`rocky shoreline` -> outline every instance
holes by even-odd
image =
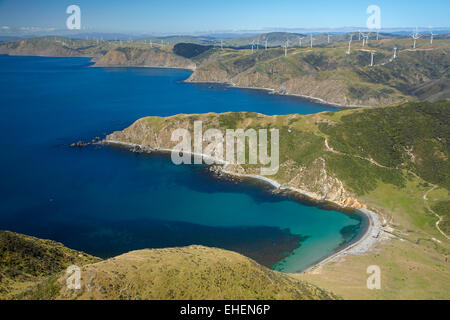
[[[218,164],[210,166],[212,173],[219,177],[224,175],[229,177],[246,178],[255,179],[268,184],[276,190],[280,192],[292,192],[311,203],[318,204],[328,204],[334,207],[338,210],[345,212],[353,211],[363,215],[367,218],[369,222],[365,231],[360,237],[355,240],[331,255],[321,260],[303,272],[306,272],[317,267],[321,266],[347,254],[362,254],[366,252],[379,240],[379,236],[383,229],[382,224],[379,219],[377,213],[366,208],[360,208],[352,206],[345,206],[335,201],[326,200],[319,198],[312,193],[305,190],[284,186],[272,179],[263,176],[250,174],[242,174],[227,170],[228,163],[221,161],[217,161]],[[113,140],[106,139],[101,141],[101,144],[126,147],[130,147],[130,151],[136,152],[135,150],[148,153],[155,152],[167,153],[173,151],[170,149],[154,149],[149,147],[136,144]],[[199,154],[189,153],[195,156],[204,156]]]

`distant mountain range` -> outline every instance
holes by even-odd
[[[5,26],[0,29],[0,41],[7,41],[40,36],[63,36],[75,39],[86,39],[123,40],[148,38],[187,37],[196,37],[220,39],[228,39],[244,37],[250,37],[274,32],[279,33],[290,33],[311,34],[326,33],[343,35],[342,34],[361,31],[366,32],[376,32],[376,30],[369,30],[365,27],[316,28],[278,28],[255,30],[234,30],[212,31],[189,33],[167,33],[135,32],[108,32],[83,30],[75,31],[66,29],[44,28],[33,28],[31,27],[13,28]],[[402,35],[410,34],[417,27],[403,27],[399,28],[384,28],[378,32],[383,33]],[[450,33],[450,27],[437,27],[432,29],[434,34],[445,34]],[[417,29],[422,33],[429,33],[431,29],[428,27],[421,27]]]

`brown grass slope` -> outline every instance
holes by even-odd
[[[98,263],[87,265],[82,268],[82,289],[77,291],[67,289],[64,285],[66,276],[60,277],[59,282],[62,289],[56,298],[63,299],[216,299],[336,299],[334,295],[302,281],[297,281],[288,275],[273,271],[256,263],[256,262],[237,253],[225,250],[200,246],[191,246],[179,248],[152,249],[133,251]]]

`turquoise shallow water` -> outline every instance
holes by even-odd
[[[69,148],[70,143],[80,140],[88,140],[126,127],[140,117],[151,115],[165,116],[181,113],[252,111],[268,114],[311,113],[334,109],[291,97],[271,95],[259,91],[182,83],[191,73],[181,70],[130,68],[89,68],[89,59],[77,58],[0,57],[0,181],[0,228],[61,241],[67,246],[105,257],[136,249],[198,244],[227,248],[244,253],[267,265],[271,265],[283,255],[288,257],[272,267],[285,271],[303,270],[319,259],[331,253],[345,241],[349,241],[361,232],[360,216],[329,211],[271,194],[269,189],[259,183],[248,182],[237,184],[217,180],[206,174],[204,166],[174,166],[166,155],[133,154],[121,148],[107,147]],[[356,226],[350,233],[342,232],[350,226]]]

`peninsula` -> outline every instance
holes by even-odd
[[[394,298],[402,286],[402,278],[421,278],[425,269],[434,275],[427,284],[429,291],[418,284],[411,289],[415,298],[419,290],[426,296],[437,289],[445,296],[447,289],[442,287],[442,283],[447,283],[446,260],[448,250],[449,228],[447,207],[450,178],[448,174],[448,150],[447,146],[450,118],[450,105],[447,100],[433,103],[423,102],[406,103],[397,106],[369,109],[353,109],[307,115],[267,116],[255,113],[238,113],[178,115],[169,117],[146,117],[138,120],[128,128],[108,135],[103,143],[126,145],[152,151],[172,150],[176,143],[170,140],[172,129],[177,128],[192,129],[194,121],[202,120],[204,127],[221,128],[277,128],[280,132],[280,167],[277,174],[264,179],[271,182],[278,192],[292,193],[320,202],[330,202],[342,208],[352,208],[365,214],[371,219],[368,233],[357,242],[320,263],[310,271],[297,277],[319,283],[324,288],[330,288],[346,297],[356,298],[358,294],[366,293],[363,279],[359,279],[362,290],[346,291],[343,281],[347,281],[348,268],[352,269],[382,262],[395,266],[383,275],[390,279],[388,298]],[[259,168],[251,165],[226,165],[210,167],[219,175],[226,175],[258,177]],[[413,263],[417,268],[411,269],[408,263]],[[360,270],[361,278],[365,276],[364,270]]]

